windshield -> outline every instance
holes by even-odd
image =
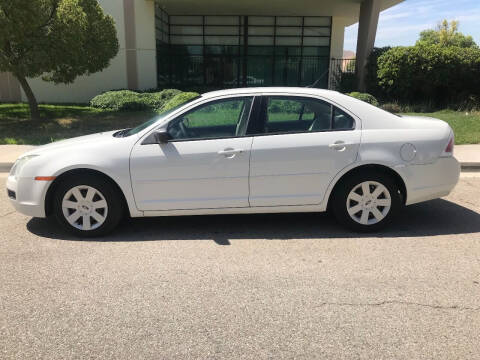
[[[193,98],[167,111],[162,113],[158,116],[132,129],[128,129],[124,132],[122,132],[121,136],[123,137],[127,137],[138,133],[152,125],[157,122],[163,119],[178,109],[199,98],[199,96],[194,98]]]

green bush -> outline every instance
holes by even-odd
[[[379,106],[379,102],[377,100],[374,96],[367,93],[353,92],[350,93],[346,95],[348,95],[355,98],[368,103],[370,104],[378,107]]]
[[[430,103],[434,106],[446,107],[450,104],[458,104],[471,97],[478,98],[480,94],[480,87],[477,82],[480,77],[480,49],[474,48],[444,47],[438,45],[418,46],[408,47],[398,47],[390,49],[378,58],[378,75],[379,83],[388,98],[403,103]]]
[[[397,103],[385,103],[380,106],[381,108],[382,109],[391,113],[397,114],[399,113],[406,112],[402,110],[402,106]]]
[[[90,101],[90,105],[96,108],[114,110],[136,110],[136,107],[140,107],[140,101],[139,94],[129,90],[123,90],[119,91],[110,91],[102,94],[95,97]]]
[[[357,78],[355,73],[344,73],[340,72],[340,73],[336,75],[336,79],[335,80],[338,85],[337,86],[336,90],[343,93],[348,93],[354,91],[358,88],[357,85]]]
[[[383,47],[381,48],[374,48],[368,58],[366,68],[366,76],[365,80],[366,92],[373,95],[378,99],[384,99],[384,92],[382,88],[379,84],[378,73],[378,58],[391,49],[391,47]],[[344,92],[349,92],[348,90]]]
[[[158,111],[169,101],[177,95],[181,93],[179,90],[173,89],[166,89],[162,91],[151,93],[140,93],[128,90],[110,91],[94,97],[90,102],[90,106],[97,108],[116,111],[136,111],[143,110]]]
[[[181,93],[181,90],[171,89],[166,89],[159,92],[150,93],[146,93],[140,94],[141,99],[146,105],[150,109],[157,111],[161,109],[167,102],[177,95]]]
[[[161,113],[172,109],[194,98],[199,96],[199,94],[194,92],[181,92],[183,93],[179,93],[168,101],[163,106],[159,111]]]

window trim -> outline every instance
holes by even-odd
[[[261,97],[262,98],[259,115],[255,120],[257,122],[256,126],[261,126],[262,121],[264,126],[267,121],[268,99],[272,97],[277,98],[282,97],[286,99],[311,99],[323,102],[331,106],[330,123],[330,129],[325,130],[309,131],[276,132],[266,133],[250,133],[251,129],[250,124],[247,130],[247,134],[254,137],[261,136],[279,135],[302,134],[309,134],[331,132],[335,132],[354,131],[358,129],[358,120],[356,116],[345,109],[321,97],[307,94],[300,94],[274,93],[269,94],[262,94]],[[351,117],[354,122],[353,127],[348,129],[333,129],[334,113],[334,109],[337,108]]]

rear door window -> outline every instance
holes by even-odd
[[[345,130],[353,129],[355,125],[354,119],[348,114],[334,106],[322,100],[308,97],[276,96],[265,97],[263,114],[260,118],[261,125],[256,129],[255,133],[264,134],[278,134]]]

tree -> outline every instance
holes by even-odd
[[[417,45],[435,45],[435,44],[443,46],[455,46],[465,48],[476,48],[477,45],[471,36],[464,35],[458,31],[458,21],[451,21],[450,23],[446,20],[444,20],[438,24],[436,29],[425,30],[420,33],[420,37],[416,44]]]
[[[0,0],[0,72],[11,72],[18,80],[28,99],[32,119],[39,119],[38,103],[27,79],[41,76],[43,80],[55,83],[72,83],[77,76],[93,74],[109,66],[110,60],[116,56],[119,48],[114,21],[112,17],[104,14],[102,9],[96,0]]]

